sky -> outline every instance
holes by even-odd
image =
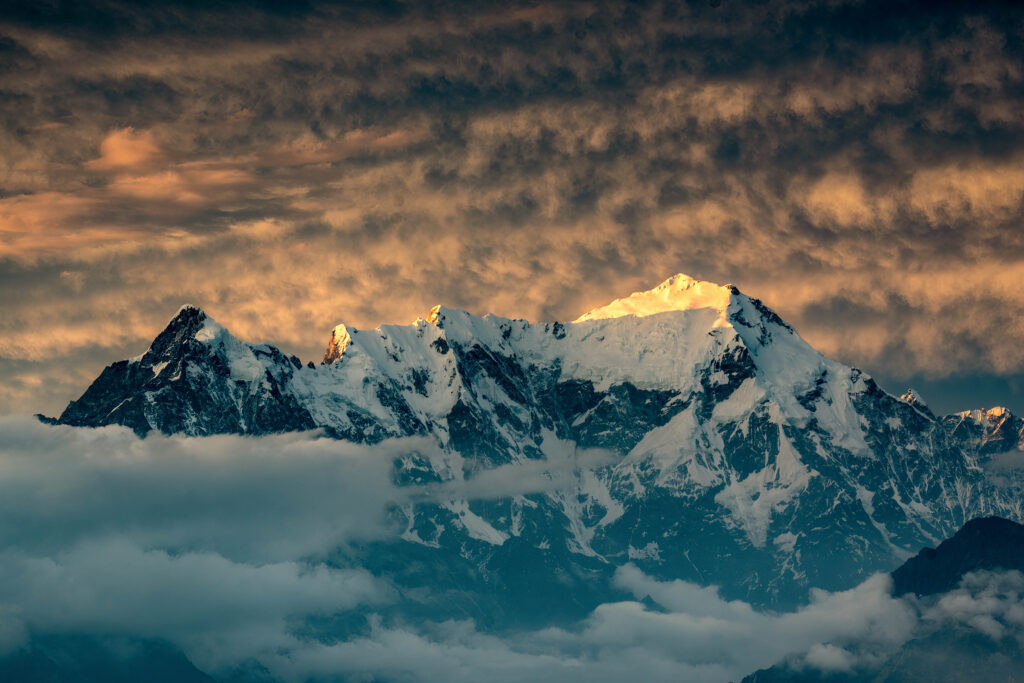
[[[1024,124],[1024,9],[1012,3],[886,2],[449,2],[249,3],[179,0],[148,7],[126,2],[6,1],[0,16],[0,413],[59,413],[108,363],[141,353],[183,303],[197,304],[243,340],[271,342],[307,360],[319,360],[335,323],[367,328],[424,317],[436,303],[531,320],[564,320],[680,273],[739,287],[771,306],[821,352],[872,373],[890,392],[914,385],[938,413],[999,404],[1024,412]]]

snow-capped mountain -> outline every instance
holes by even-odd
[[[109,366],[78,401],[73,401],[57,421],[72,425],[124,424],[140,434],[258,434],[319,428],[331,437],[370,444],[390,437],[423,436],[437,444],[436,452],[414,453],[396,462],[395,480],[403,484],[461,481],[493,467],[541,461],[570,469],[572,482],[530,495],[408,506],[397,512],[405,528],[399,542],[440,562],[464,562],[482,581],[508,585],[515,567],[536,561],[580,578],[632,561],[652,575],[719,584],[727,595],[769,604],[799,601],[808,587],[847,588],[872,571],[891,569],[925,545],[934,545],[973,517],[992,514],[1022,519],[1016,479],[992,476],[987,468],[993,457],[1021,447],[1022,421],[1001,409],[936,418],[914,391],[898,398],[883,391],[867,374],[823,357],[765,305],[734,288],[678,276],[583,315],[571,323],[533,323],[439,307],[409,325],[385,325],[369,332],[339,325],[333,331],[322,363],[305,365],[271,346],[242,343],[196,307],[184,307],[142,356]]]

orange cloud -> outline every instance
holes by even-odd
[[[200,164],[183,164],[161,171],[137,175],[125,173],[116,175],[107,187],[111,193],[140,200],[178,203],[185,208],[192,205],[211,204],[236,199],[244,186],[253,182],[253,178],[247,171],[237,168]],[[174,211],[173,206],[163,210]]]
[[[306,134],[279,145],[260,155],[258,161],[261,165],[277,167],[282,166],[298,166],[333,163],[357,154],[378,151],[397,150],[418,143],[426,137],[426,130],[413,128],[406,130],[396,130],[383,132],[360,129],[348,131],[334,140],[326,140]]]
[[[423,16],[354,29],[321,15],[283,37],[125,39],[100,46],[18,29],[10,36],[45,61],[45,67],[5,73],[5,83],[28,99],[10,104],[11,123],[0,134],[0,256],[20,261],[10,268],[19,296],[0,297],[0,337],[10,358],[48,358],[54,333],[69,350],[134,344],[136,354],[184,300],[202,305],[244,338],[274,340],[309,358],[319,354],[331,326],[340,321],[362,326],[409,321],[437,302],[520,317],[567,319],[680,271],[738,285],[776,308],[822,350],[866,367],[1024,369],[1024,352],[1000,339],[1024,314],[1020,283],[1024,244],[1018,228],[1024,196],[1024,164],[1013,147],[1022,119],[1019,60],[996,23],[954,39],[837,45],[833,55],[800,48],[780,63],[730,59],[729,35],[756,52],[760,17],[721,24],[710,13],[676,16],[637,7],[635,30],[606,32],[589,6],[562,9],[543,4],[521,10]],[[676,35],[676,57],[650,51]]]
[[[100,144],[100,157],[87,163],[87,167],[95,170],[126,169],[150,166],[165,158],[165,152],[156,144],[152,131],[137,131],[131,127],[116,130],[107,135]]]
[[[806,188],[797,189],[798,200],[807,212],[811,220],[817,224],[834,224],[846,227],[870,228],[874,222],[889,220],[895,208],[895,202],[892,196],[885,194],[880,195],[869,192],[858,174],[847,171],[837,171],[828,173]]]
[[[915,173],[909,196],[911,206],[927,215],[930,220],[941,221],[961,214],[975,219],[994,218],[1005,218],[1016,214],[1024,198],[1024,160],[1015,159],[1005,163],[964,163],[920,170]]]
[[[79,250],[94,248],[135,235],[138,231],[130,227],[113,224],[98,225],[91,222],[90,217],[101,203],[94,198],[59,192],[44,192],[0,199],[0,256],[35,258],[48,255],[65,254]]]

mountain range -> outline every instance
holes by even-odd
[[[259,435],[317,429],[326,438],[371,444],[398,437],[419,437],[423,445],[394,461],[394,481],[403,486],[450,485],[451,497],[396,506],[394,541],[346,549],[352,559],[411,587],[445,576],[461,586],[475,585],[487,599],[448,606],[482,621],[555,613],[578,616],[606,597],[599,588],[615,568],[631,562],[653,577],[719,585],[723,596],[774,608],[805,602],[809,587],[845,590],[877,571],[890,571],[924,547],[938,544],[972,518],[993,515],[1022,521],[1022,483],[1016,466],[1024,461],[1024,421],[1001,407],[937,417],[917,394],[889,395],[867,373],[824,357],[766,305],[736,289],[677,275],[648,291],[635,293],[567,322],[533,323],[438,306],[410,325],[384,325],[374,330],[335,326],[321,362],[307,364],[273,346],[240,341],[199,308],[184,306],[141,356],[111,364],[53,423],[90,427],[122,424],[138,433]],[[522,465],[533,467],[553,481],[531,493],[475,499],[459,497],[457,484]]]

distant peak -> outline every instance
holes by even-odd
[[[905,392],[900,397],[901,401],[915,408],[921,414],[934,420],[935,416],[921,396],[919,392],[912,388],[907,388]]]
[[[230,332],[204,311],[198,307],[190,304],[186,304],[180,308],[175,316],[168,324],[159,337],[154,341],[154,345],[160,345],[161,339],[174,338],[179,343],[189,339],[208,344],[213,343],[219,343],[228,338],[233,338]]]
[[[732,301],[732,296],[740,293],[736,287],[730,284],[724,285],[695,279],[687,275],[680,273],[669,278],[652,289],[635,293],[589,312],[578,318],[575,322],[630,316],[642,317],[672,311],[711,308],[724,313]]]
[[[984,418],[998,418],[1013,414],[1006,407],[1000,406],[996,406],[988,409],[974,409],[962,411],[955,413],[956,416],[964,418],[971,418],[976,420],[980,420]]]
[[[352,340],[349,328],[343,324],[339,324],[333,328],[329,342],[323,358],[323,362],[329,364],[333,363],[341,359],[346,349]]]
[[[165,327],[163,334],[173,334],[180,337],[184,331],[185,336],[190,337],[203,327],[207,320],[211,320],[202,309],[196,306],[189,304],[181,306]]]
[[[440,328],[444,329],[446,321],[453,318],[458,319],[464,319],[474,317],[468,312],[461,309],[448,307],[443,305],[436,305],[430,311],[427,318],[427,322]]]
[[[923,406],[927,405],[921,396],[919,392],[912,388],[908,388],[900,397],[900,400],[911,405]]]

